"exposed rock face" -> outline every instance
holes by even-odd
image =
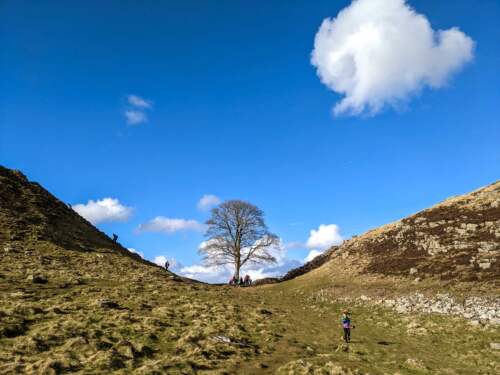
[[[466,195],[451,198],[433,207],[401,220],[384,226],[347,241],[331,254],[330,258],[338,260],[358,256],[365,258],[359,264],[362,272],[392,275],[418,277],[436,276],[443,280],[478,281],[498,281],[500,277],[500,181]]]
[[[371,301],[394,309],[400,313],[411,313],[418,312],[443,314],[460,316],[477,324],[489,324],[500,325],[500,298],[470,297],[461,302],[446,293],[438,294],[431,298],[425,296],[421,293],[416,293],[411,295],[399,297],[394,299],[376,300]]]
[[[433,298],[428,298],[417,292],[416,294],[398,299],[395,302],[396,311],[404,313],[407,312],[422,312],[458,315],[475,322],[486,324],[500,324],[500,298],[468,297],[461,303],[447,294],[438,294]],[[392,303],[385,300],[384,304]]]

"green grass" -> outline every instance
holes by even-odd
[[[500,374],[499,354],[488,347],[490,342],[500,342],[498,329],[471,326],[464,320],[437,315],[400,315],[386,309],[361,305],[346,306],[337,300],[334,292],[323,298],[314,298],[321,289],[340,290],[342,295],[349,294],[349,285],[345,280],[335,281],[326,273],[317,272],[285,283],[255,288],[218,287],[174,281],[169,273],[120,255],[70,251],[42,242],[30,245],[37,251],[31,255],[21,252],[5,253],[0,264],[0,374],[54,374],[73,372],[83,374],[129,374],[357,374]],[[350,308],[355,326],[352,343],[347,347],[342,342],[339,318],[342,308]],[[26,278],[30,274],[43,274],[49,281],[45,284],[34,284]],[[119,303],[119,308],[103,308],[98,304],[103,298]],[[366,292],[361,285],[352,284],[352,293]],[[388,288],[391,281],[386,281],[376,286]]]
[[[300,285],[300,280],[292,284],[281,284],[252,292],[266,298],[276,310],[274,325],[285,330],[283,337],[270,355],[259,359],[269,365],[269,369],[259,373],[273,373],[285,363],[300,360],[312,366],[310,372],[306,371],[307,366],[299,363],[295,369],[291,363],[292,373],[301,373],[300,368],[307,373],[313,373],[327,367],[329,362],[350,369],[372,374],[396,373],[407,374],[454,374],[499,373],[498,354],[490,350],[489,343],[499,341],[499,331],[492,328],[479,328],[473,327],[463,320],[439,315],[400,315],[386,309],[360,305],[350,306],[333,301],[314,303],[309,297],[312,291]],[[341,311],[347,307],[352,313],[353,320],[356,327],[352,333],[352,342],[347,346],[342,343],[342,334],[339,322]],[[252,365],[248,365],[248,373],[252,373]]]

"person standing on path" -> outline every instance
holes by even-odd
[[[346,343],[350,342],[351,338],[351,328],[354,328],[351,322],[350,315],[349,317],[349,312],[346,310],[344,310],[341,318],[341,322],[343,329],[344,334],[343,336],[344,340]]]

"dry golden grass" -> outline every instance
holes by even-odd
[[[49,243],[26,244],[18,251],[3,254],[0,266],[0,373],[11,374],[107,373],[168,374],[366,374],[486,374],[499,372],[498,353],[489,348],[489,342],[500,342],[497,329],[485,327],[472,327],[461,319],[430,315],[399,315],[379,307],[351,306],[357,326],[353,333],[354,340],[347,349],[343,345],[338,321],[343,304],[337,300],[338,296],[362,291],[362,285],[332,278],[332,268],[324,267],[289,282],[255,288],[237,288],[213,286],[176,280],[170,273],[119,254],[94,252],[67,251]],[[371,280],[371,288],[388,289],[394,280]],[[318,300],[311,297],[326,288],[333,291],[329,298]],[[36,274],[47,279],[47,283],[37,283],[27,276]],[[30,253],[25,250],[28,245],[37,251]]]
[[[493,283],[444,283],[428,278],[417,284],[401,277],[359,273],[367,261],[363,256],[334,258],[322,267],[291,281],[254,288],[237,288],[206,285],[185,280],[129,254],[37,184],[29,183],[21,174],[0,167],[0,341],[0,374],[297,374],[447,374],[500,374],[499,353],[490,343],[500,343],[499,331],[496,327],[472,326],[462,319],[436,315],[400,315],[381,307],[364,304],[345,305],[340,298],[361,296],[391,296],[418,290],[431,293],[444,289],[458,295],[474,292],[499,295]],[[351,309],[356,328],[353,332],[353,341],[347,346],[341,341],[340,312],[347,307]]]

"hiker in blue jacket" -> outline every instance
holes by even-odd
[[[341,318],[341,322],[343,329],[344,333],[343,338],[344,336],[344,340],[347,344],[351,339],[351,328],[355,328],[354,327],[351,322],[351,320],[349,314],[347,310],[344,310]]]

